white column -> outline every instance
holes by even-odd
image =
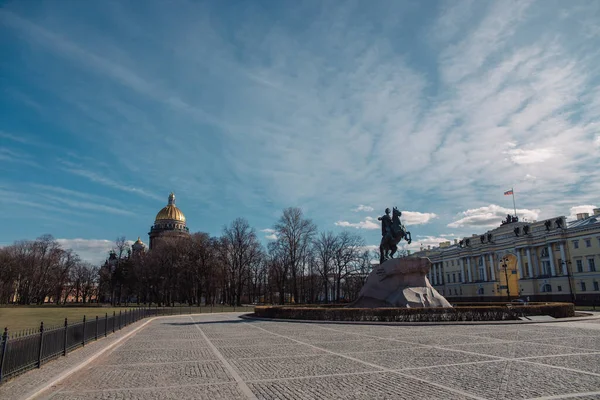
[[[437,263],[435,264],[434,265],[434,275],[433,279],[434,283],[432,284],[437,285],[438,283],[438,267]]]
[[[534,274],[541,275],[542,275],[542,272],[540,266],[540,261],[538,255],[537,247],[534,247],[534,259],[533,257],[534,267],[535,269]]]
[[[494,281],[496,280],[495,275],[495,268],[493,256],[490,252],[489,256],[490,270],[491,280]]]
[[[560,242],[559,247],[560,245],[560,251],[562,263],[562,274],[565,276],[567,276],[568,272],[567,271],[567,263],[564,246],[563,242]]]
[[[465,283],[466,281],[466,277],[467,277],[465,269],[464,260],[462,257],[460,259],[459,257],[461,269],[461,283]]]
[[[530,247],[527,247],[526,249],[528,264],[528,270],[529,278],[533,278],[533,268],[531,254]]]
[[[472,257],[467,257],[467,264],[468,278],[468,282],[473,282],[471,269],[471,265],[470,258]]]
[[[483,268],[483,279],[486,283],[488,281],[487,276],[487,268],[485,258],[482,254],[480,257],[480,258],[482,262]]]
[[[433,285],[432,278],[432,273],[434,265],[432,264],[430,269],[428,273],[428,279],[431,285],[432,283]]]
[[[556,276],[556,270],[554,262],[554,257],[553,253],[552,244],[548,244],[547,246],[549,257],[550,264],[551,270],[551,276]]]
[[[515,247],[515,251],[517,255],[517,263],[519,274],[520,279],[522,279],[524,275],[523,270],[522,259],[520,249],[516,248]]]

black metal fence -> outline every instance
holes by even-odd
[[[0,339],[0,384],[8,378],[13,377],[34,368],[39,368],[46,362],[61,356],[65,356],[70,352],[89,343],[114,332],[141,319],[151,316],[176,314],[175,310],[152,308],[136,308],[109,315],[106,312],[104,317],[86,320],[85,315],[82,322],[69,324],[66,317],[63,326],[55,327],[45,327],[42,321],[37,332],[27,331],[11,336],[6,327]]]

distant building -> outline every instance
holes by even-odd
[[[150,242],[149,246],[151,250],[155,246],[158,239],[167,233],[171,236],[189,236],[189,229],[186,225],[186,219],[183,213],[175,204],[175,197],[174,193],[170,193],[168,200],[168,204],[157,213],[155,221],[148,234]]]
[[[512,299],[520,298],[535,301],[576,301],[581,304],[600,304],[600,209],[594,209],[593,215],[577,214],[577,220],[567,223],[564,216],[536,222],[503,221],[501,227],[452,242],[441,243],[439,247],[423,249],[413,255],[429,257],[433,264],[429,279],[434,287],[451,301],[505,301],[509,293]]]

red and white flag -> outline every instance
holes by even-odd
[[[505,192],[504,191],[504,195],[513,195],[513,189],[510,190]]]

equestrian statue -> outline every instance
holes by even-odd
[[[380,264],[393,257],[397,250],[397,245],[403,238],[410,244],[412,240],[411,235],[402,224],[400,220],[401,212],[394,206],[392,215],[390,218],[390,209],[386,207],[385,214],[377,219],[382,222],[382,237],[379,249],[380,251]]]

